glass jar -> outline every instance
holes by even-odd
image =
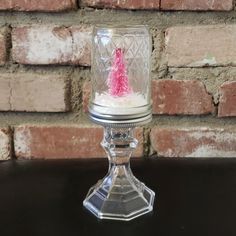
[[[96,26],[93,31],[92,54],[92,94],[89,109],[90,115],[93,120],[98,123],[113,124],[135,124],[146,123],[151,120],[150,80],[150,66],[151,44],[151,38],[147,26],[126,26],[112,27]]]

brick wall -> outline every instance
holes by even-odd
[[[153,123],[136,129],[136,136],[140,142],[137,150],[134,155],[138,157],[154,155],[162,157],[236,157],[236,12],[234,0],[182,0],[178,1],[166,0],[132,0],[128,1],[94,0],[34,0],[30,1],[20,0],[1,0],[0,6],[0,159],[21,158],[31,159],[44,158],[85,158],[104,157],[105,155],[99,144],[102,137],[102,128],[91,124],[86,116],[90,87],[90,46],[92,25],[96,23],[149,24],[153,39],[152,72]]]

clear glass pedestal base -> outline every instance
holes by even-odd
[[[152,211],[154,202],[155,193],[134,177],[130,168],[130,158],[132,151],[137,145],[137,140],[133,138],[133,128],[120,129],[106,128],[102,145],[108,154],[110,164],[108,174],[94,186],[89,191],[86,198],[83,203],[84,206],[97,217],[101,219],[108,219],[128,221],[139,216]]]

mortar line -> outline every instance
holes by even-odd
[[[151,127],[149,126],[145,127],[143,129],[143,150],[144,158],[145,158],[149,157],[150,151],[150,135]]]
[[[16,159],[15,148],[14,132],[14,127],[10,127],[11,133],[11,140],[10,138],[11,142],[11,157],[12,159]]]

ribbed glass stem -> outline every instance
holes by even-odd
[[[105,150],[108,156],[110,165],[110,169],[115,166],[118,166],[123,165],[127,167],[125,168],[129,168],[130,164],[130,158],[134,149],[136,148],[138,143],[137,139],[134,138],[134,128],[115,128],[108,127],[104,128],[104,136],[103,140],[101,144]]]

